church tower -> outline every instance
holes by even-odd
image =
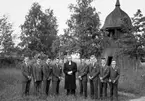
[[[116,1],[115,9],[106,17],[103,27],[102,26],[102,31],[105,31],[107,35],[106,35],[109,42],[110,43],[109,46],[105,47],[104,51],[103,49],[102,57],[106,58],[108,66],[109,65],[110,65],[113,58],[116,59],[117,54],[116,56],[116,54],[119,49],[118,44],[116,42],[119,38],[120,37],[123,35],[125,34],[123,33],[128,33],[126,32],[132,29],[132,25],[131,20],[127,13],[126,13],[120,8],[120,4],[119,0]],[[127,30],[124,30],[125,29]]]

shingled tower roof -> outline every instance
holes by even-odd
[[[107,16],[103,27],[102,28],[103,30],[116,29],[121,29],[123,25],[124,26],[125,26],[130,29],[132,28],[132,25],[131,20],[127,13],[126,13],[120,8],[120,4],[119,0],[117,0],[116,5],[114,6],[116,6],[114,10]]]

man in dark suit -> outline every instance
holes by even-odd
[[[31,80],[32,76],[31,74],[32,72],[31,68],[32,69],[30,64],[28,63],[29,61],[29,57],[25,57],[24,62],[22,65],[21,69],[22,73],[22,96],[24,96],[29,95],[30,85]]]
[[[95,56],[91,56],[90,60],[91,62],[91,64],[89,66],[89,73],[90,87],[91,98],[94,99],[98,99],[98,86],[99,74],[100,70],[99,72],[99,65],[95,62],[97,62],[97,58],[96,60]]]
[[[42,91],[41,87],[43,78],[43,73],[42,69],[43,67],[41,63],[41,59],[38,57],[36,64],[32,65],[34,66],[33,69],[33,73],[34,79],[33,77],[34,82],[35,94],[37,95],[41,95]]]
[[[118,67],[116,65],[116,61],[113,60],[111,64],[110,71],[109,81],[110,89],[110,100],[113,101],[113,94],[115,96],[116,100],[117,101],[118,101],[118,82],[120,75],[120,71]]]
[[[68,60],[64,65],[64,66],[63,70],[65,75],[65,88],[67,91],[67,95],[71,94],[75,95],[76,83],[76,79],[77,65],[76,63],[72,61],[72,57],[70,56],[68,56]]]
[[[48,96],[50,83],[51,81],[51,75],[52,71],[51,60],[49,58],[45,61],[47,62],[43,64],[43,70],[42,68],[43,74],[43,92],[46,96],[47,94]]]
[[[83,95],[86,99],[87,97],[87,81],[88,81],[87,77],[88,71],[88,67],[86,63],[85,64],[85,59],[81,59],[81,61],[80,65],[78,69],[78,74],[80,89],[80,93],[81,97]]]
[[[57,62],[53,65],[52,70],[52,87],[53,95],[58,95],[59,93],[59,87],[60,81],[62,78],[62,68],[60,64],[59,66],[59,59],[58,58],[54,61]]]
[[[105,58],[102,58],[101,60],[100,73],[99,78],[100,76],[100,86],[99,84],[100,88],[100,98],[103,99],[101,98],[106,98],[107,96],[107,85],[109,77],[109,68],[106,64],[106,62]]]

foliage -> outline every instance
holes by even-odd
[[[123,48],[122,50],[125,55],[129,55],[132,58],[134,58],[138,60],[139,59],[145,56],[145,18],[142,14],[140,10],[138,10],[132,19],[133,28],[132,33],[126,33],[121,37],[119,42],[120,42]]]
[[[140,9],[138,9],[136,13],[135,13],[133,18],[132,19],[133,27],[133,31],[137,33],[141,32],[139,33],[141,34],[145,34],[145,15],[144,17]]]
[[[3,55],[7,55],[11,54],[12,50],[13,52],[14,47],[14,43],[12,39],[12,35],[13,31],[12,24],[8,21],[8,17],[4,15],[4,17],[3,15],[0,19],[0,44],[2,48],[1,47],[1,51]]]
[[[98,38],[100,34],[99,28],[100,26],[100,21],[98,13],[97,13],[95,8],[91,6],[91,2],[92,4],[93,0],[77,0],[77,4],[71,4],[69,7],[69,8],[72,13],[70,19],[67,21],[68,29],[65,29],[65,33],[64,35],[65,39],[66,39],[64,43],[69,47],[67,51],[71,52],[69,53],[75,52],[80,53],[80,56],[83,57],[87,57],[92,54],[99,55],[100,52],[99,51],[98,44],[99,38]]]
[[[26,52],[29,51],[31,55],[32,54],[38,52],[43,52],[45,54],[49,55],[51,58],[51,46],[57,35],[57,22],[56,18],[53,13],[53,10],[49,9],[46,9],[44,13],[41,9],[41,6],[37,3],[33,3],[33,4],[30,10],[29,11],[28,15],[26,15],[24,24],[22,25],[21,26],[22,34],[21,32],[21,37],[22,43],[21,41],[20,46],[22,46]]]

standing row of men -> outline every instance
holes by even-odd
[[[53,94],[59,94],[59,85],[62,75],[62,68],[59,64],[59,59],[56,59],[56,63],[53,65],[50,64],[51,60],[49,59],[46,60],[46,63],[42,63],[41,59],[39,57],[36,62],[37,63],[31,64],[30,64],[29,60],[30,61],[28,57],[25,57],[24,62],[21,69],[22,69],[22,96],[29,95],[30,85],[31,81],[33,81],[34,87],[34,94],[37,95],[42,95],[43,92],[44,95],[48,95],[50,83],[52,80],[52,84]]]
[[[85,59],[82,59],[80,67],[78,70],[78,76],[80,84],[80,95],[83,95],[86,99],[87,95],[87,81],[88,81],[87,77],[89,78],[90,90],[90,94],[92,99],[102,99],[107,97],[107,87],[109,84],[110,92],[110,100],[112,101],[113,99],[113,95],[115,98],[115,100],[118,100],[118,82],[120,74],[120,70],[119,69],[116,65],[116,61],[113,60],[110,67],[106,65],[106,61],[103,57],[101,60],[101,65],[99,65],[95,57],[94,56],[90,58],[91,63],[87,66],[84,60]]]
[[[67,92],[65,93],[68,95],[73,94],[71,95],[75,95],[76,85],[76,73],[79,80],[80,90],[80,95],[85,96],[83,97],[87,98],[87,83],[89,80],[90,88],[90,94],[92,99],[101,99],[107,97],[107,86],[109,83],[110,89],[110,99],[113,100],[113,96],[114,94],[117,101],[118,97],[118,93],[117,95],[118,89],[118,81],[120,73],[119,69],[116,65],[116,61],[112,61],[112,63],[110,67],[109,68],[106,64],[106,61],[103,57],[101,60],[101,65],[98,64],[97,59],[93,56],[90,57],[91,64],[87,65],[84,59],[81,59],[81,62],[77,69],[77,65],[74,61],[73,63],[71,56],[68,56],[68,60],[65,64],[64,62],[63,70],[61,65],[59,65],[59,59],[56,59],[56,63],[52,65],[51,63],[50,65],[50,59],[47,59],[45,64],[39,63],[42,61],[38,58],[36,63],[32,64],[27,64],[29,63],[29,59],[27,56],[24,60],[24,64],[22,66],[22,72],[23,76],[22,83],[22,89],[23,95],[27,95],[29,94],[30,84],[31,80],[33,79],[35,91],[34,91],[36,95],[40,95],[42,93],[41,88],[42,82],[43,84],[43,94],[48,95],[49,89],[50,81],[52,81],[52,88],[53,94],[58,95],[59,93],[59,84],[62,78],[62,71],[64,72],[65,76],[65,84],[64,86]]]

